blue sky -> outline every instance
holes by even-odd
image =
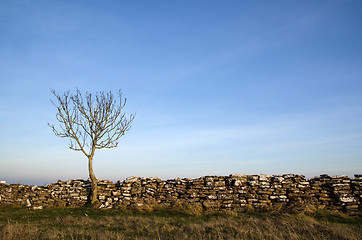
[[[116,91],[120,88],[128,101],[125,109],[127,113],[138,112],[131,130],[120,141],[118,149],[96,151],[94,162],[95,175],[100,179],[118,180],[131,176],[155,176],[165,179],[179,177],[198,177],[206,175],[298,173],[311,177],[325,173],[332,175],[362,173],[362,2],[358,0],[266,1],[47,1],[15,1],[0,1],[0,179],[11,183],[44,184],[54,181],[88,177],[86,156],[68,149],[68,140],[55,137],[46,123],[56,123],[54,106],[50,102],[50,88],[60,92],[77,88],[83,91]]]

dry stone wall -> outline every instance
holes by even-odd
[[[137,207],[141,208],[157,204],[165,207],[194,206],[217,210],[228,209],[244,211],[250,209],[270,209],[274,208],[299,209],[309,206],[339,210],[347,212],[354,212],[361,211],[362,191],[362,177],[351,179],[345,176],[332,176],[325,175],[307,180],[303,175],[286,174],[282,175],[245,175],[233,174],[229,176],[206,176],[196,179],[180,179],[162,180],[158,178],[149,178],[131,177],[115,183],[105,180],[99,180],[99,199],[102,208],[113,208],[121,206]],[[21,204],[33,209],[38,209],[50,207],[81,206],[87,203],[88,196],[90,192],[90,182],[85,180],[78,180],[60,181],[43,186],[32,186],[16,184],[0,184],[0,204]]]

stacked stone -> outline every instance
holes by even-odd
[[[186,197],[185,199],[187,181],[184,179],[182,180],[178,178],[176,179],[168,180],[159,182],[158,185],[159,187],[152,188],[152,192],[148,194],[150,194],[154,196],[157,203],[163,206],[170,207],[186,199]]]
[[[245,210],[250,208],[259,209],[266,209],[275,207],[299,209],[307,204],[350,212],[360,210],[362,193],[362,177],[351,179],[345,176],[339,176],[331,177],[325,174],[307,181],[303,175],[286,174],[281,176],[277,175],[247,175],[233,174],[229,176],[207,176],[196,179],[172,179],[164,181],[157,178],[150,178],[130,177],[123,181],[119,181],[115,184],[106,180],[99,180],[98,185],[99,200],[102,208],[112,208],[121,205],[139,207],[151,205],[156,203],[162,206],[170,207],[185,206],[198,206],[202,208],[218,210],[222,209]],[[30,186],[15,184],[0,184],[0,202],[7,204],[22,204],[35,209],[45,207],[68,206],[80,206],[86,203],[91,190],[89,181],[80,180],[60,181],[43,186]]]
[[[322,175],[319,177],[309,180],[313,191],[310,195],[314,194],[319,206],[325,207],[333,209],[345,211],[349,212],[358,211],[360,203],[358,196],[356,196],[357,188],[362,183],[361,179],[356,179],[352,180],[345,176],[334,176]]]
[[[280,175],[275,175],[271,177],[270,182],[270,191],[272,192],[269,198],[270,198],[273,207],[284,207],[288,204],[289,200],[287,197],[287,190],[289,182],[289,175],[279,176]]]
[[[216,191],[217,200],[219,205],[221,209],[231,209],[232,207],[237,205],[239,203],[235,200],[239,198],[237,191],[234,191],[237,189],[233,189],[232,186],[233,182],[229,175],[229,177],[214,176],[214,181],[213,179],[214,184],[214,188]],[[215,190],[209,190],[211,193]]]
[[[230,206],[234,209],[239,210],[245,210],[250,206],[247,201],[249,194],[248,176],[247,175],[237,174],[233,174],[228,177],[227,182],[227,186],[230,186],[233,191],[234,195],[233,200],[233,204]],[[225,208],[225,203],[224,206]]]
[[[354,195],[351,188],[351,180],[346,176],[335,176],[330,178],[332,179],[327,183],[325,185],[326,187],[331,189],[335,198],[335,205],[342,208],[341,209],[341,210],[348,211],[358,211],[358,204],[357,200]]]
[[[160,191],[165,184],[161,184],[165,182],[163,182],[158,178],[150,177],[152,178],[142,178],[140,179],[140,183],[138,191],[134,192],[136,198],[135,203],[136,207],[141,207],[145,205],[151,205],[157,202],[157,199],[161,196]]]
[[[62,181],[58,180],[56,184],[51,184],[44,186],[50,190],[52,197],[57,200],[54,203],[55,206],[79,206],[84,205],[87,201],[90,187],[90,183],[91,182],[79,179],[77,180]]]
[[[119,181],[116,184],[117,190],[115,191],[113,191],[112,195],[114,196],[115,202],[116,200],[118,204],[122,203],[124,205],[130,205],[132,199],[131,195],[131,191],[132,189],[136,190],[138,188],[138,184],[133,184],[131,183],[136,183],[138,180],[138,178],[133,180]]]
[[[361,204],[362,202],[362,177],[356,177],[355,179],[351,179],[351,189],[357,202],[358,207],[359,205],[359,209],[361,212],[362,208]]]
[[[43,208],[44,205],[49,206],[53,204],[54,203],[54,199],[52,199],[51,194],[51,192],[45,190],[47,190],[45,187],[41,186],[33,186],[32,189],[33,190],[29,195],[29,197],[31,205],[34,209],[39,209]]]
[[[38,191],[36,191],[36,195],[44,195],[40,202],[38,197],[32,197],[31,200],[32,205],[36,207],[42,206],[47,207],[54,207],[58,206],[62,207],[67,206],[79,206],[83,205],[87,202],[87,198],[89,191],[90,184],[89,181],[85,181],[80,179],[74,180],[64,181],[58,180],[57,183],[48,184],[43,187],[38,187]]]
[[[30,204],[29,200],[28,200],[30,195],[33,194],[32,186],[23,185],[19,184],[9,184],[11,185],[5,184],[0,184],[0,202],[6,204],[16,204],[21,205],[26,204]]]
[[[123,181],[118,181],[115,186],[117,188],[112,189],[111,193],[113,197],[113,206],[125,205],[126,206],[135,206],[140,207],[144,205],[145,203],[150,204],[154,201],[154,197],[157,187],[157,186],[161,179],[155,178],[148,178],[130,177]]]
[[[325,175],[320,175],[320,177],[316,177],[309,180],[311,192],[310,194],[313,199],[318,205],[318,207],[323,208],[332,208],[336,207],[335,204],[333,193],[331,188],[326,185],[331,179],[331,177],[327,175],[323,174]],[[341,210],[341,208],[338,209]]]
[[[202,178],[198,178],[200,179],[184,179],[184,184],[185,182],[186,187],[184,192],[179,192],[181,191],[176,192],[179,197],[180,200],[181,198],[181,202],[184,202],[190,205],[196,205],[196,206],[202,202],[202,200],[204,200],[206,196],[205,192],[203,190],[205,183],[204,179]],[[178,180],[174,186],[179,186],[183,183],[179,179]],[[218,191],[216,185],[214,190]]]
[[[199,186],[195,190],[201,189],[202,194],[193,193],[194,195],[199,196],[199,198],[203,207],[212,209],[229,208],[234,203],[233,198],[233,192],[230,191],[228,196],[227,193],[227,189],[226,184],[231,185],[229,179],[227,182],[225,177],[217,176],[207,176],[200,178],[201,182],[199,181]],[[191,180],[191,186],[198,182],[198,181]]]
[[[306,181],[305,176],[301,175],[289,174],[288,174],[281,176],[284,178],[283,185],[286,190],[287,194],[286,196],[288,200],[288,207],[293,208],[298,208],[302,207],[306,204],[311,202],[310,195],[309,197],[310,189],[310,185],[308,181]]]
[[[114,193],[112,193],[117,191],[117,189],[116,184],[108,180],[98,180],[98,200],[102,203],[101,207],[110,208],[111,208],[117,203],[118,199],[117,197],[114,197]],[[89,195],[91,190],[90,186],[89,185],[88,191],[87,191]]]
[[[274,190],[270,188],[271,184],[271,176],[262,174],[263,175],[254,175],[248,176],[248,186],[249,184],[248,192],[246,196],[247,198],[248,206],[251,207],[258,209],[266,208],[270,206],[271,204],[271,200],[270,196],[272,195],[272,190]]]
[[[25,205],[32,208],[36,209],[40,209],[44,207],[65,206],[79,206],[85,203],[87,199],[87,186],[89,183],[83,180],[74,180],[63,182],[59,180],[57,183],[54,183],[43,186],[29,186],[17,184],[9,184],[11,185],[2,184],[0,185],[1,197],[1,202],[6,203],[15,203]]]

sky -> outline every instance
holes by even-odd
[[[52,88],[59,93],[77,88],[84,92],[111,91],[115,93],[120,89],[127,100],[125,114],[137,113],[131,129],[120,139],[118,148],[97,150],[94,157],[94,172],[99,179],[120,180],[130,176],[170,178],[196,178],[209,175],[250,174],[302,174],[309,178],[322,174],[351,176],[362,173],[362,0],[251,1],[228,0],[224,1],[202,0],[167,1],[153,0],[118,1],[67,0],[2,0],[0,7],[0,179],[12,183],[41,185],[60,180],[88,179],[87,158],[82,153],[69,150],[69,139],[55,137],[47,123],[57,124],[55,107],[50,103]]]

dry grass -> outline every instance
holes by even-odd
[[[116,210],[93,210],[85,208],[50,209],[31,211],[23,208],[7,207],[2,206],[0,210],[0,239],[106,239],[229,239],[362,239],[361,216],[350,216],[335,212],[325,212],[317,211],[310,213],[296,213],[292,214],[284,213],[237,213],[233,212],[201,214],[198,208],[193,210],[189,207],[188,212],[176,211],[161,209],[146,212],[120,209]]]

